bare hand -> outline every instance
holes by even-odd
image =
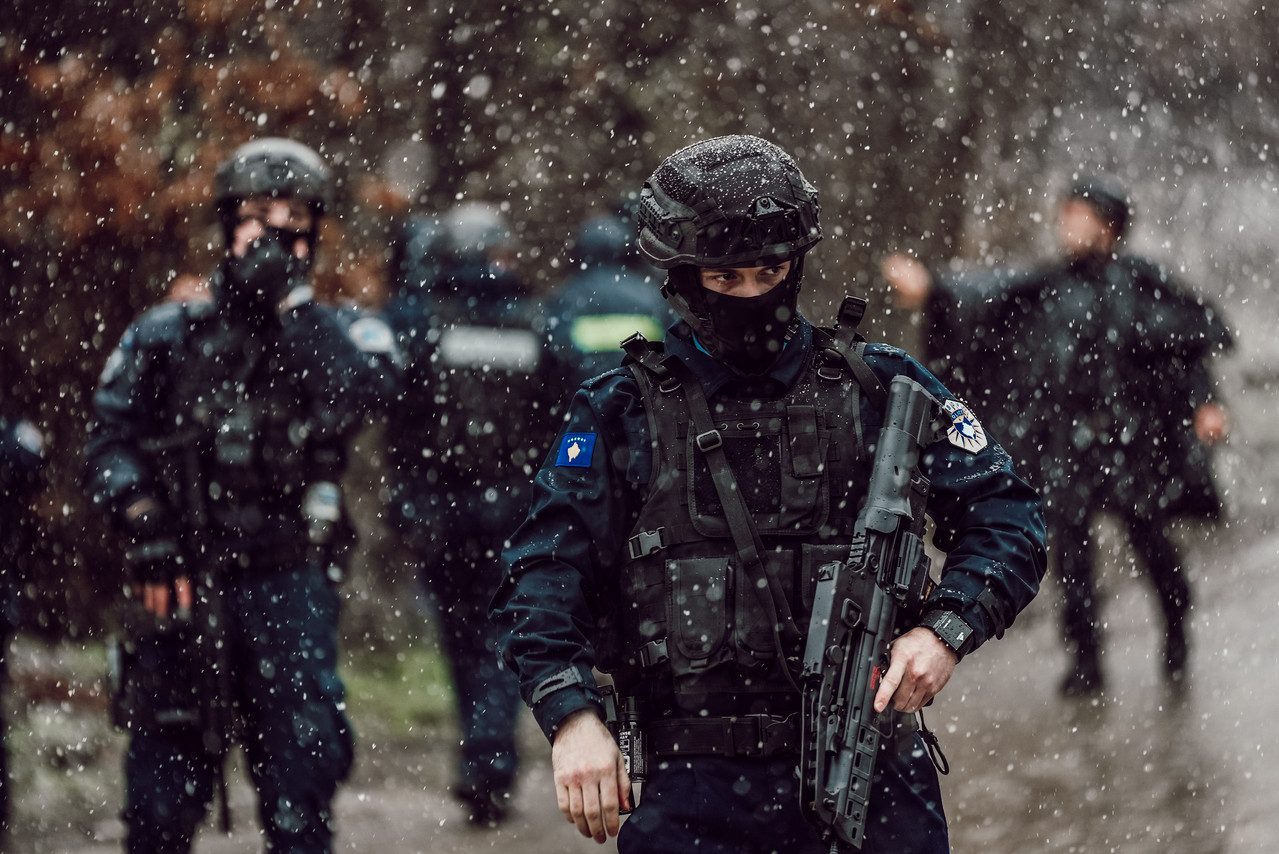
[[[896,304],[900,308],[910,311],[919,311],[925,308],[932,289],[932,277],[926,267],[916,259],[901,253],[895,253],[886,257],[881,264],[881,272],[891,287]]]
[[[597,715],[592,710],[583,710],[573,714],[562,723],[555,736],[552,748],[552,761],[558,806],[568,821],[575,824],[581,834],[603,844],[608,837],[616,837],[620,827],[620,807],[629,808],[630,781],[625,771],[624,760],[612,736]]]
[[[910,714],[918,711],[936,696],[948,682],[958,662],[957,655],[928,628],[918,627],[897,638],[892,644],[889,669],[882,679],[874,700],[874,711],[883,712],[891,701],[897,711]]]
[[[1201,442],[1209,446],[1218,444],[1229,435],[1229,426],[1227,414],[1223,407],[1215,403],[1207,403],[1199,406],[1194,413],[1194,428],[1196,435]]]
[[[145,609],[158,617],[169,617],[176,613],[189,613],[193,604],[193,596],[192,585],[187,577],[178,577],[171,582],[149,582],[142,585],[141,594]]]

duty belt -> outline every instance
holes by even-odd
[[[799,747],[798,714],[783,718],[761,714],[723,717],[660,719],[648,722],[645,727],[649,742],[649,749],[653,756],[697,755],[769,757],[780,754],[797,752]]]

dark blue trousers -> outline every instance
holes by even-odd
[[[500,792],[510,789],[517,769],[516,729],[523,707],[516,676],[500,662],[496,649],[496,630],[487,615],[489,603],[500,579],[500,538],[474,537],[441,531],[438,547],[422,568],[425,591],[437,618],[440,642],[451,669],[455,688],[462,739],[457,783]]]
[[[275,854],[327,854],[332,851],[332,801],[338,785],[348,775],[353,759],[353,735],[344,712],[344,689],[337,672],[339,594],[318,567],[246,574],[230,582],[224,594],[232,683],[244,727],[241,742],[258,795],[259,817],[269,851]],[[145,725],[133,733],[125,759],[127,844],[129,854],[186,854],[213,797],[216,762],[202,750],[200,732],[190,725]],[[190,656],[162,642],[140,647],[139,668],[159,668],[177,684],[190,677]]]
[[[829,854],[801,812],[794,755],[766,759],[706,757],[671,758],[655,765],[641,791],[639,808],[624,822],[618,841],[619,854]],[[877,759],[863,854],[945,854],[950,850],[937,773],[917,737],[915,749],[899,756],[883,751]]]

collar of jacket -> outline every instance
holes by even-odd
[[[805,317],[800,316],[798,329],[768,373],[759,377],[742,377],[725,364],[709,354],[698,345],[691,327],[682,321],[675,324],[668,333],[665,346],[667,352],[685,362],[700,380],[704,393],[708,399],[726,391],[736,397],[757,397],[768,398],[780,396],[798,380],[812,352],[812,327]]]

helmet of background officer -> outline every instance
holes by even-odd
[[[218,168],[215,178],[215,205],[226,237],[227,257],[224,266],[222,301],[234,310],[251,316],[272,317],[282,299],[293,289],[305,284],[313,263],[320,218],[332,204],[332,174],[317,152],[298,142],[281,138],[264,138],[239,146]]]
[[[515,244],[508,220],[497,205],[484,202],[471,201],[458,204],[444,214],[441,220],[440,252],[452,261],[460,263],[479,263],[500,269],[509,269],[514,263]]]
[[[638,202],[639,250],[651,263],[669,272],[662,293],[695,333],[703,347],[741,374],[763,374],[772,366],[794,329],[805,253],[821,239],[817,192],[801,173],[794,160],[774,144],[752,136],[724,136],[691,145],[666,158],[645,183]]]
[[[632,220],[615,214],[605,214],[588,219],[579,229],[573,258],[580,271],[591,267],[605,265],[622,266],[627,268],[640,266],[644,259],[636,250],[634,239],[634,224]]]
[[[1126,191],[1112,178],[1102,175],[1091,175],[1079,178],[1071,185],[1059,211],[1058,220],[1059,237],[1068,256],[1078,258],[1100,255],[1110,255],[1127,230],[1131,215],[1131,206]]]

